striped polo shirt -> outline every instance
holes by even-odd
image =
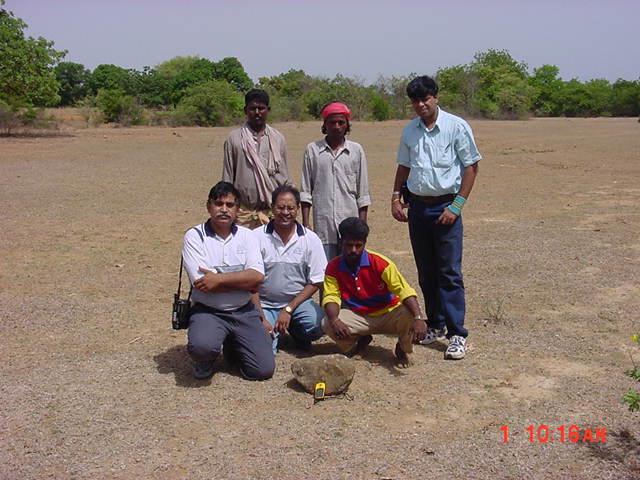
[[[396,265],[388,258],[372,251],[364,250],[360,262],[354,273],[347,265],[342,256],[336,257],[329,262],[325,273],[323,306],[329,303],[335,303],[362,315],[377,316],[390,312],[399,306],[406,298],[417,295],[415,291],[400,273]]]
[[[282,240],[276,231],[273,220],[266,225],[259,227],[252,231],[258,242],[265,269],[265,279],[260,288],[260,300],[263,308],[283,308],[304,289],[306,285],[313,284],[318,285],[322,284],[324,277],[324,271],[327,264],[325,253],[321,241],[315,233],[296,222],[296,230],[286,244]]]

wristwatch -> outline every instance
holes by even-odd
[[[286,312],[291,315],[293,313],[293,309],[288,305],[284,307],[285,312]]]

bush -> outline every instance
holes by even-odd
[[[174,116],[174,124],[181,125],[216,126],[229,125],[242,118],[244,101],[242,95],[236,91],[234,87],[225,80],[212,80],[207,82],[188,88],[177,106]]]
[[[383,121],[388,120],[391,116],[391,108],[388,102],[381,96],[375,93],[372,97],[371,103],[372,117],[377,121]]]
[[[143,119],[143,110],[134,97],[127,95],[121,90],[99,90],[96,100],[96,105],[98,109],[102,114],[105,122],[114,122],[124,126],[136,125],[141,123]]]

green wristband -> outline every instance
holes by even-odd
[[[462,209],[466,201],[466,199],[460,195],[456,195],[456,196],[452,203],[448,206],[447,207],[451,212],[457,216],[460,216],[461,214]]]

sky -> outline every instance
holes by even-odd
[[[102,63],[111,63],[127,68],[152,66],[178,55],[195,55],[217,61],[225,57],[237,57],[253,80],[286,72],[291,69],[302,69],[309,74],[332,77],[339,73],[371,83],[380,75],[435,74],[439,68],[472,62],[475,53],[492,48],[508,50],[515,60],[526,62],[531,70],[546,63],[559,66],[561,78],[585,81],[596,78],[634,80],[640,78],[640,0],[537,0],[441,0],[437,2],[410,0],[315,0],[20,0],[6,0],[5,7],[28,24],[27,34],[53,40],[57,49],[69,50],[65,60],[80,63],[91,69]]]

